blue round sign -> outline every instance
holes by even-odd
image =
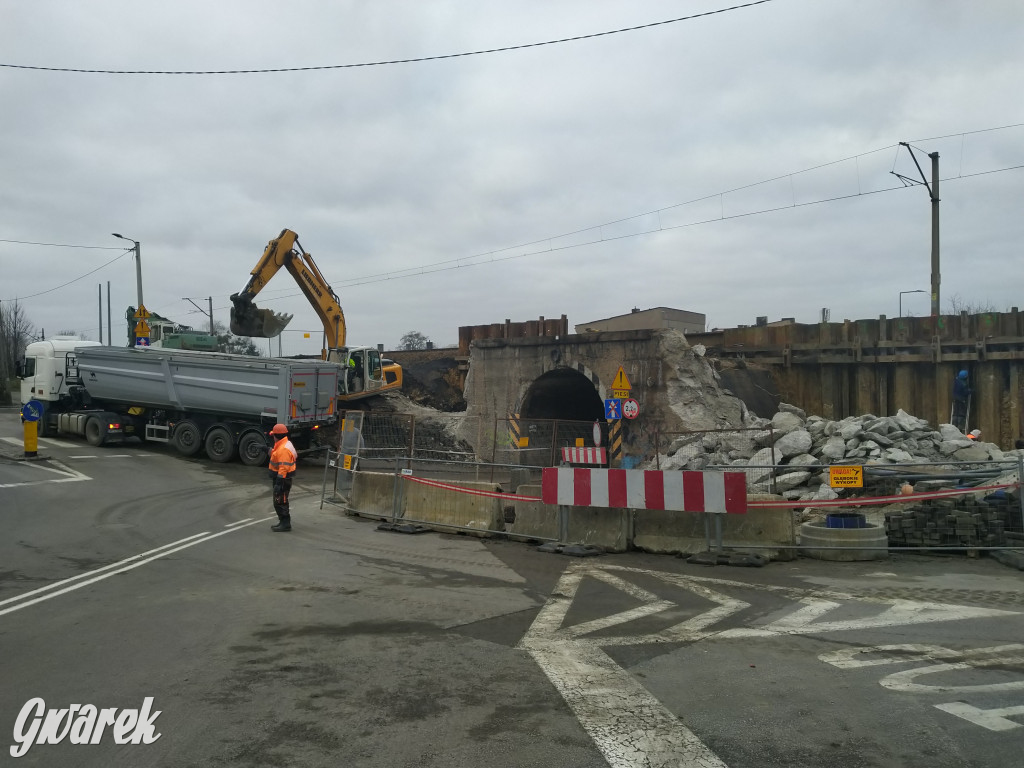
[[[22,415],[25,421],[38,421],[41,419],[43,412],[43,404],[35,400],[31,400],[23,406]]]

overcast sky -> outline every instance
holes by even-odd
[[[215,320],[228,322],[228,296],[242,288],[265,245],[284,228],[295,230],[341,298],[351,343],[396,347],[403,333],[416,329],[439,345],[456,344],[459,326],[567,315],[571,326],[648,307],[667,306],[705,313],[709,327],[752,324],[758,315],[814,323],[826,307],[834,320],[897,316],[901,292],[930,288],[930,204],[924,187],[879,191],[902,185],[891,172],[919,175],[901,141],[913,142],[927,174],[929,151],[941,153],[942,310],[953,300],[1001,311],[1023,304],[1020,256],[1024,237],[1024,169],[1024,137],[1024,114],[1024,4],[1016,0],[773,0],[752,7],[569,42],[429,61],[262,74],[103,74],[0,67],[0,299],[19,298],[36,330],[74,329],[98,339],[97,286],[110,280],[116,341],[125,338],[124,308],[137,302],[134,260],[121,252],[113,231],[141,241],[145,305],[173,319],[202,328],[207,319],[181,297],[213,298]],[[0,64],[53,68],[120,70],[249,70],[359,64],[441,56],[603,33],[730,7],[730,0],[397,2],[186,0],[160,4],[112,0],[0,1]],[[288,274],[280,273],[256,302],[296,316],[283,338],[284,354],[320,351],[320,325]],[[902,295],[905,314],[928,315],[928,293]]]

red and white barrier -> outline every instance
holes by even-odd
[[[542,498],[545,504],[576,506],[721,513],[745,513],[747,509],[746,478],[743,472],[662,471],[558,467],[544,469],[542,477]]]
[[[603,447],[562,447],[562,461],[573,464],[591,464],[602,465],[607,464],[607,449]]]

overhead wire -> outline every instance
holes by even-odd
[[[128,253],[135,249],[121,249],[125,251],[113,259],[86,273],[55,287],[35,293],[17,297],[10,299],[0,299],[0,301],[9,302],[20,301],[26,299],[33,298],[51,293],[74,283],[112,264],[122,258]]]
[[[259,74],[332,70],[417,63],[484,55],[574,42],[630,32],[692,20],[747,8],[767,3],[774,0],[753,0],[746,3],[676,18],[616,29],[538,42],[521,44],[449,54],[369,62],[311,66],[228,70],[126,70],[55,67],[0,63],[0,67],[14,69],[74,73],[124,75],[224,75]]]

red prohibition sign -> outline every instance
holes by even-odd
[[[622,408],[623,416],[627,419],[635,419],[639,413],[639,403],[634,399],[627,399],[622,401]]]

